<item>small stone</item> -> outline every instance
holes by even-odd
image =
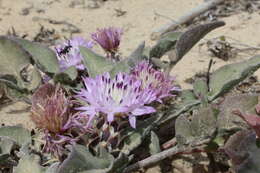
[[[96,9],[100,7],[99,3],[97,1],[91,0],[89,2],[88,0],[88,4],[87,7],[91,9]]]
[[[20,15],[26,16],[27,15],[30,13],[30,8],[26,8],[22,9],[22,11],[20,13]]]

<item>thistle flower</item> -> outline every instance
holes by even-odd
[[[69,121],[70,111],[70,104],[69,100],[65,97],[65,95],[60,88],[47,83],[39,88],[34,94],[32,98],[32,108],[31,113],[32,111],[31,117],[37,128],[47,130],[50,132],[55,133],[61,133],[66,130],[68,125],[65,124]]]
[[[170,92],[173,91],[179,91],[180,89],[174,85],[174,82],[175,78],[168,75],[162,72],[155,69],[146,61],[142,61],[133,69],[131,73],[137,80],[141,80],[142,85],[141,86],[142,89],[147,89],[154,90],[154,91],[156,94],[156,100],[160,102],[162,102],[161,99],[168,96],[172,96]]]
[[[114,55],[118,50],[118,48],[120,43],[122,32],[123,34],[122,29],[114,28],[115,27],[110,27],[108,28],[98,29],[96,33],[94,33],[91,35],[92,39],[98,43],[106,52],[112,54],[110,55]]]
[[[78,115],[72,115],[71,110],[71,104],[70,100],[66,98],[65,94],[59,86],[55,87],[54,85],[46,83],[42,86],[33,94],[32,98],[31,119],[35,123],[36,127],[44,132],[45,136],[44,138],[46,141],[43,151],[50,152],[58,157],[62,156],[57,154],[62,154],[62,149],[64,150],[66,144],[70,144],[74,143],[76,139],[71,136],[71,129],[76,128],[82,129],[82,124],[81,126],[78,119]]]
[[[76,97],[87,104],[77,109],[83,111],[82,114],[89,115],[89,121],[87,126],[89,126],[94,117],[99,113],[106,116],[106,118],[109,123],[113,122],[115,117],[128,117],[131,126],[134,128],[136,127],[136,116],[138,116],[155,112],[155,109],[149,106],[144,105],[155,99],[155,95],[152,90],[141,90],[141,82],[133,79],[132,76],[122,73],[117,74],[113,80],[108,73],[104,73],[103,75],[100,75],[95,78],[89,78],[87,77],[83,78],[84,83],[86,88],[81,90]]]
[[[66,144],[67,145],[74,145],[77,141],[79,139],[72,137],[74,136],[68,136],[57,134],[55,134],[45,133],[43,138],[45,142],[43,149],[43,152],[50,153],[51,153],[55,156],[61,159],[64,154]]]
[[[93,42],[89,41],[87,41],[81,37],[75,37],[70,40],[68,40],[62,44],[55,47],[57,57],[58,57],[59,62],[61,71],[63,71],[70,67],[70,66],[74,66],[79,70],[84,70],[85,68],[83,64],[82,63],[82,56],[79,49],[80,46],[88,48],[92,48],[93,46]]]

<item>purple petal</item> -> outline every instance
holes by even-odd
[[[129,122],[131,127],[136,128],[136,117],[134,116],[129,115]]]
[[[133,111],[132,110],[132,114],[138,116],[146,114],[148,114],[156,112],[156,111],[153,107],[147,106],[144,106],[137,108]]]
[[[113,122],[114,118],[114,114],[112,113],[108,113],[107,118],[107,119],[109,123]]]
[[[87,123],[87,128],[90,127],[93,120],[95,116],[95,114],[93,114],[89,116],[89,119]]]

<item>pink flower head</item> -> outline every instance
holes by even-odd
[[[60,133],[66,130],[66,124],[69,120],[70,116],[70,102],[65,96],[65,95],[60,87],[55,87],[54,85],[50,84],[47,83],[42,86],[34,93],[32,97],[32,101],[31,118],[36,125],[36,127],[40,129],[47,130],[50,132],[55,133]]]
[[[96,33],[94,33],[91,35],[92,39],[96,41],[105,51],[113,54],[117,52],[120,43],[122,32],[123,34],[122,29],[114,28],[115,27],[110,27],[108,28],[98,29]]]
[[[89,41],[87,41],[81,37],[75,37],[70,40],[68,40],[62,44],[55,47],[57,57],[58,57],[59,62],[61,71],[63,71],[70,67],[70,66],[74,66],[79,70],[84,70],[85,68],[83,64],[82,63],[82,56],[79,49],[80,46],[88,48],[92,48],[93,46],[93,42]]]
[[[35,123],[36,127],[44,132],[45,136],[44,138],[46,143],[45,142],[44,151],[50,152],[58,157],[60,157],[62,153],[61,151],[65,149],[65,145],[74,143],[76,139],[71,134],[71,130],[74,128],[85,131],[82,124],[80,124],[79,115],[77,114],[72,115],[71,102],[66,96],[64,92],[59,86],[55,86],[48,83],[43,85],[33,94],[32,98],[31,119]]]
[[[176,79],[162,72],[155,69],[146,61],[142,61],[133,69],[131,74],[138,80],[141,80],[142,84],[141,88],[144,89],[149,89],[154,90],[154,91],[156,94],[156,100],[160,102],[161,102],[161,99],[168,96],[171,96],[170,92],[176,90],[174,91],[179,91],[180,89],[174,85],[174,80]]]
[[[156,111],[154,108],[144,105],[150,102],[156,98],[154,93],[150,90],[141,90],[141,82],[136,80],[131,76],[127,74],[121,73],[117,74],[113,80],[108,73],[98,76],[95,78],[89,78],[87,77],[83,78],[85,88],[80,91],[77,96],[80,99],[87,104],[77,109],[83,111],[82,114],[89,115],[89,121],[87,126],[89,126],[94,117],[99,113],[106,115],[108,123],[114,121],[114,116],[128,116],[129,121],[131,126],[134,128],[136,127],[136,116],[152,113]]]

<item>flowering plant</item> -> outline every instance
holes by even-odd
[[[192,90],[181,90],[177,83],[176,76],[172,76],[169,70],[174,74],[179,74],[171,68],[209,31],[223,25],[223,22],[215,22],[201,25],[184,32],[171,32],[166,34],[150,49],[141,43],[129,56],[125,57],[119,52],[121,38],[123,34],[122,29],[112,27],[101,29],[91,35],[92,41],[87,41],[80,37],[75,37],[55,46],[55,50],[20,38],[0,37],[0,60],[4,63],[0,65],[0,90],[2,85],[8,97],[21,99],[31,104],[30,117],[35,126],[36,135],[21,127],[0,127],[0,165],[9,165],[3,169],[14,170],[26,170],[42,172],[72,173],[85,172],[105,172],[112,173],[131,172],[141,165],[145,167],[175,154],[189,154],[195,152],[219,153],[224,151],[232,161],[234,168],[240,171],[248,168],[247,164],[254,165],[258,171],[256,153],[260,152],[255,144],[259,137],[259,114],[258,96],[246,94],[233,97],[225,94],[238,84],[253,71],[257,70],[260,66],[260,60],[257,56],[240,63],[227,65],[215,71],[211,75],[209,69],[205,79],[195,79]],[[165,62],[160,59],[165,53],[175,50],[175,56],[169,58],[170,62]],[[106,55],[100,55],[93,51],[94,43],[100,45],[104,50]],[[139,162],[139,158],[146,157],[150,154],[149,163],[145,160]],[[229,137],[235,130],[242,130],[234,137]],[[219,96],[225,96],[224,100],[220,101]],[[242,154],[236,154],[238,150],[243,150]],[[140,162],[129,166],[129,163]],[[212,144],[217,147],[211,149]],[[5,65],[10,61],[11,65]],[[32,163],[29,169],[28,163]],[[234,143],[240,144],[235,147]]]

